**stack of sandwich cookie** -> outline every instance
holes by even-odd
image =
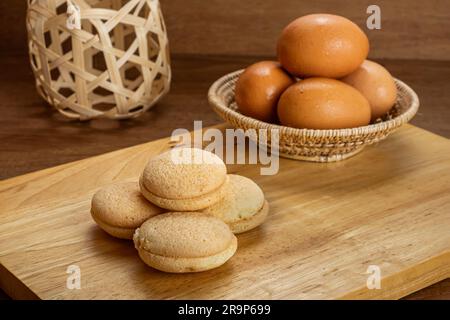
[[[142,195],[137,182],[126,182],[107,186],[99,191],[93,196],[91,208],[91,215],[95,222],[106,232],[112,236],[123,239],[132,239],[135,230],[150,218],[165,211],[147,201]]]
[[[161,271],[179,273],[203,271],[218,267],[231,258],[237,250],[237,240],[233,233],[241,233],[255,228],[263,223],[269,211],[269,206],[260,187],[249,179],[238,175],[227,175],[226,166],[220,158],[209,152],[194,148],[176,148],[150,159],[141,175],[139,183],[140,191],[136,191],[137,187],[135,182],[133,197],[138,193],[141,204],[149,206],[151,213],[144,218],[139,206],[131,205],[128,199],[130,193],[124,192],[120,194],[120,186],[112,186],[100,191],[94,196],[92,204],[92,216],[102,229],[114,236],[127,239],[131,238],[131,230],[135,231],[133,240],[140,257],[148,265]],[[106,205],[111,196],[99,196],[111,193],[111,187],[114,191],[114,203],[123,201],[120,206],[121,210],[111,209],[111,205]],[[126,229],[122,234],[110,227],[119,225]],[[124,220],[129,221],[133,220],[135,224],[117,223]],[[103,214],[99,214],[98,207],[106,208]],[[125,207],[126,216],[121,209]]]
[[[213,154],[197,148],[175,148],[154,158],[150,159],[141,176],[140,181],[141,190],[143,194],[148,200],[157,205],[166,209],[176,211],[194,211],[203,209],[212,205],[220,200],[224,195],[225,188],[228,181],[226,167],[224,163],[220,158]]]
[[[161,271],[177,273],[196,272],[213,269],[223,264],[235,254],[237,247],[237,239],[224,222],[214,217],[200,213],[190,214],[183,212],[174,212],[155,217],[145,222],[134,234],[134,243],[142,260],[148,265]]]
[[[262,224],[265,220],[269,211],[269,206],[260,187],[250,179],[242,176],[229,174],[230,181],[226,190],[225,197],[214,205],[203,210],[202,212],[218,217],[228,224],[234,234],[246,232]]]

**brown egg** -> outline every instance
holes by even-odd
[[[372,110],[372,121],[373,121],[384,115],[392,108],[396,101],[397,95],[397,88],[394,80],[390,73],[382,66],[372,61],[366,60],[357,70],[342,79],[346,83],[352,86],[362,93],[368,100]]]
[[[370,121],[371,115],[370,107],[366,98],[358,91],[352,87],[338,80],[325,78],[309,78],[293,85],[286,90],[282,95],[279,101],[278,108],[278,115],[281,123],[286,126],[297,128],[320,129],[334,129],[351,128],[368,125]]]
[[[274,61],[263,61],[249,66],[241,75],[236,83],[235,92],[235,99],[241,113],[247,116],[266,122],[276,122],[276,109],[279,98],[286,88],[295,82],[281,67],[279,63]]]
[[[356,70],[367,57],[369,50],[369,42],[367,37],[363,31],[354,23],[344,17],[327,14],[313,14],[298,18],[288,25],[283,31],[278,41],[278,58],[284,68],[291,73],[299,77],[317,77],[340,78],[345,76]]]

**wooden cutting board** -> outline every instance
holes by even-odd
[[[407,125],[379,145],[366,148],[362,153],[343,162],[322,164],[281,159],[279,175],[261,176],[257,165],[230,166],[228,171],[250,177],[260,184],[271,206],[270,218],[262,227],[238,236],[239,248],[236,255],[222,267],[203,273],[178,275],[159,272],[148,267],[141,262],[131,242],[113,239],[100,230],[90,218],[90,198],[97,189],[112,182],[137,179],[148,158],[170,148],[169,139],[164,139],[22,176],[0,182],[0,285],[13,298],[70,299],[118,299],[217,298],[246,299],[399,298],[450,276],[450,141],[412,126]],[[81,269],[81,290],[70,290],[66,288],[67,270],[73,264]],[[379,267],[382,289],[368,289],[366,284],[369,276],[366,272],[373,265]]]

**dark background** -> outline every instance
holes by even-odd
[[[276,39],[283,26],[296,17],[309,13],[325,12],[343,15],[358,23],[369,36],[371,43],[370,57],[386,66],[393,75],[409,84],[418,94],[421,100],[421,108],[413,121],[415,125],[450,138],[450,0],[346,1],[318,0],[314,1],[278,0],[161,0],[171,45],[173,78],[171,93],[149,112],[137,119],[118,122],[106,120],[95,120],[88,122],[75,122],[65,119],[50,107],[37,95],[28,59],[25,23],[26,1],[1,0],[0,8],[0,179],[7,178],[160,138],[169,135],[174,128],[192,128],[194,119],[202,119],[205,126],[219,123],[220,119],[211,111],[206,99],[207,90],[213,81],[224,74],[244,67],[255,61],[274,57]],[[447,280],[407,297],[413,299],[450,299],[450,281]],[[377,4],[381,7],[382,29],[370,31],[365,28],[366,10],[369,4]]]
[[[450,0],[429,0],[425,1],[411,0],[380,0],[376,1],[366,0],[226,0],[160,0],[170,37],[172,54],[181,54],[269,56],[274,54],[275,42],[282,28],[290,21],[301,15],[320,12],[337,14],[345,16],[364,28],[371,41],[371,58],[438,60],[447,60],[450,55]],[[26,1],[2,0],[0,4],[0,12],[2,16],[0,20],[0,51],[11,51],[24,52],[26,48],[26,32],[24,26],[24,15],[26,8]],[[381,8],[382,29],[370,31],[365,28],[367,16],[367,7],[374,4]]]

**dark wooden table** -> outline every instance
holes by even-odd
[[[140,118],[125,121],[95,120],[88,122],[69,121],[61,116],[42,101],[35,91],[33,77],[26,55],[2,55],[0,59],[0,120],[0,180],[134,145],[170,135],[173,129],[178,128],[192,129],[194,119],[202,119],[204,126],[217,124],[221,120],[211,111],[206,98],[207,90],[213,81],[224,74],[244,67],[261,58],[241,57],[201,56],[175,56],[172,63],[174,76],[171,93],[150,111]],[[381,62],[397,77],[409,84],[418,94],[421,100],[421,109],[412,123],[420,127],[449,138],[450,134],[450,61],[382,60]],[[407,299],[450,299],[450,280],[446,280],[407,297]],[[8,299],[0,291],[0,299]]]

